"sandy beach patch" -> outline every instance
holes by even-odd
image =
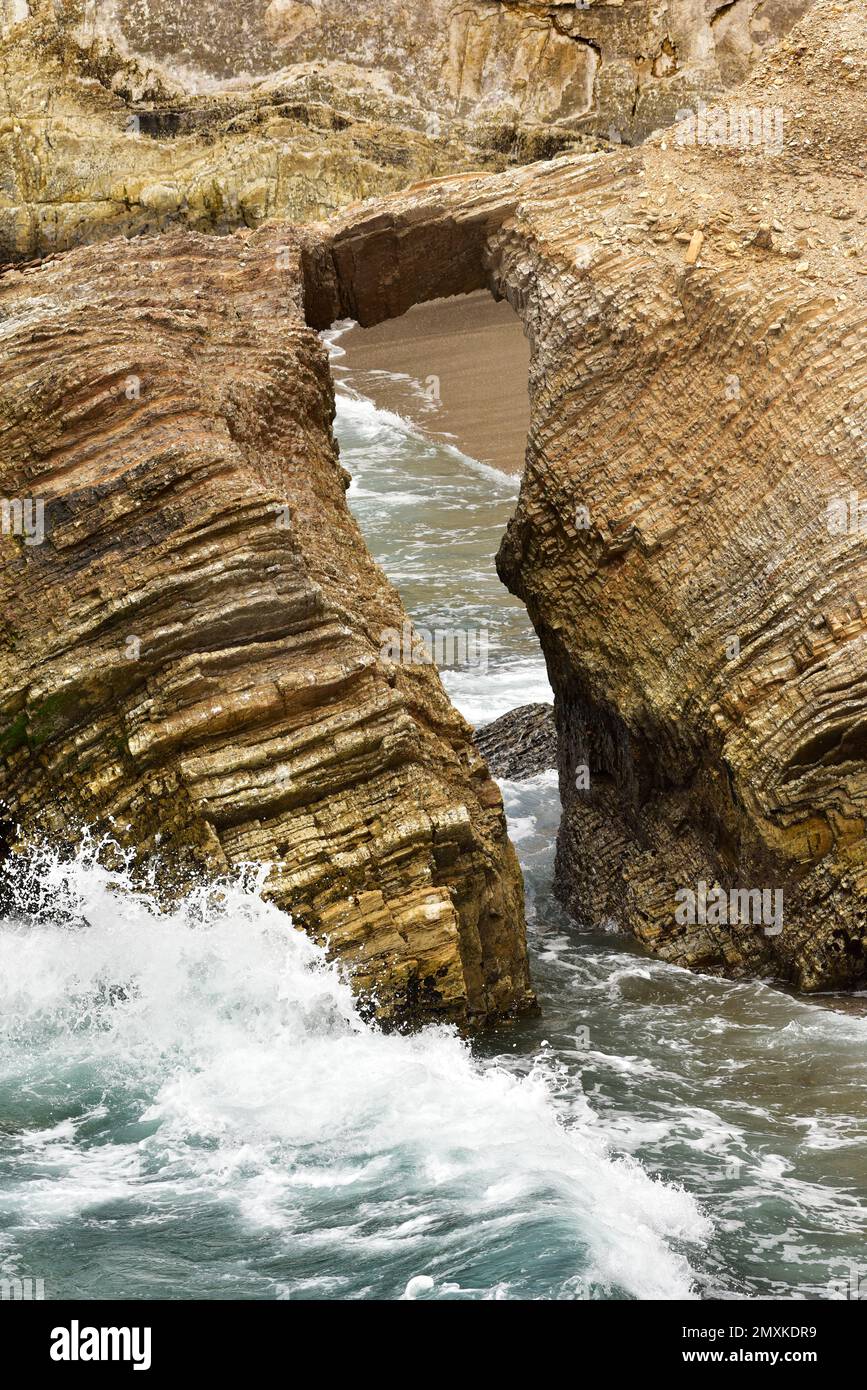
[[[529,420],[528,379],[529,347],[518,318],[507,302],[497,302],[484,290],[472,294],[415,306],[404,315],[367,329],[353,328],[339,340],[346,354],[335,363],[338,376],[348,374],[352,386],[383,409],[394,411],[432,436],[443,437],[467,454],[508,473],[522,472]]]

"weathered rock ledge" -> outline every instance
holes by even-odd
[[[398,597],[370,557],[350,512],[330,427],[334,399],[325,349],[302,319],[298,250],[290,230],[279,228],[252,241],[181,233],[84,249],[0,279],[0,497],[27,507],[0,535],[0,794],[9,823],[69,845],[82,825],[109,829],[145,863],[156,854],[174,880],[254,861],[273,864],[266,892],[351,969],[355,983],[382,1020],[452,1019],[468,1027],[534,1006],[525,951],[522,880],[506,831],[500,794],[431,665],[396,666],[381,657],[382,633],[407,621]]]

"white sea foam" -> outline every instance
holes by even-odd
[[[532,703],[552,703],[553,695],[544,661],[540,655],[536,661],[521,661],[489,668],[486,672],[468,668],[456,668],[440,671],[442,681],[453,703],[473,726],[487,724],[516,707]]]
[[[520,488],[520,478],[470,456],[440,436],[431,436],[396,412],[380,408],[367,398],[356,393],[344,383],[339,383],[336,404],[338,418],[351,425],[362,437],[366,434],[370,442],[388,446],[388,431],[423,446],[433,447],[444,452],[456,461],[497,484],[499,496],[517,498]]]
[[[10,1173],[0,1205],[0,1225],[52,1227],[125,1203],[128,1221],[170,1224],[177,1209],[222,1210],[274,1259],[292,1249],[295,1276],[280,1287],[301,1297],[303,1280],[325,1275],[351,1284],[357,1270],[387,1296],[449,1296],[443,1286],[473,1266],[490,1277],[474,1296],[493,1297],[520,1231],[529,1240],[540,1221],[561,1247],[562,1282],[644,1298],[688,1297],[693,1279],[682,1246],[704,1241],[709,1226],[689,1195],[650,1179],[636,1163],[610,1154],[597,1128],[558,1114],[555,1077],[545,1056],[523,1079],[477,1058],[449,1027],[430,1027],[414,1036],[386,1035],[361,1019],[348,985],[317,947],[262,897],[254,881],[213,884],[167,912],[133,890],[125,874],[101,868],[92,852],[70,866],[42,865],[43,909],[34,919],[5,921],[0,929],[0,1091],[26,1089],[29,1112],[44,1120],[5,1138]]]

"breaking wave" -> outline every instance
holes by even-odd
[[[558,1097],[558,1067],[546,1049],[524,1077],[480,1057],[450,1027],[430,1027],[412,1036],[384,1034],[359,1016],[350,987],[322,951],[262,896],[261,872],[206,885],[170,910],[133,886],[127,868],[107,869],[92,845],[71,863],[44,856],[18,866],[16,887],[27,909],[13,912],[0,924],[0,1266],[4,1275],[47,1274],[47,1297],[593,1297],[678,1298],[690,1295],[693,1279],[685,1251],[706,1238],[709,1225],[689,1195],[649,1177],[636,1161],[611,1154],[599,1131],[584,1123],[583,1103]]]

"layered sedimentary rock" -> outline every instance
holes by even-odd
[[[0,261],[34,257],[114,235],[152,234],[178,224],[216,234],[278,215],[296,221],[321,218],[352,201],[398,189],[415,180],[473,168],[501,168],[599,139],[633,142],[673,119],[677,111],[739,79],[764,48],[787,30],[809,0],[736,0],[711,7],[698,0],[658,5],[645,0],[621,4],[519,4],[506,0],[439,0],[423,5],[374,0],[348,6],[343,0],[253,0],[168,4],[158,0],[0,0],[5,37],[0,42]]]
[[[332,388],[325,349],[302,321],[297,246],[289,230],[277,230],[222,239],[183,233],[87,248],[0,279],[0,491],[3,502],[0,571],[0,782],[5,842],[43,836],[70,847],[84,825],[136,849],[140,868],[158,859],[167,888],[250,861],[269,863],[268,894],[351,969],[355,984],[383,1020],[445,1018],[471,1025],[533,1006],[525,952],[521,874],[506,834],[500,795],[431,665],[391,663],[382,636],[408,621],[396,593],[373,562],[345,503],[346,482],[331,436]]]
[[[559,889],[580,921],[618,921],[668,960],[713,971],[772,971],[808,989],[850,985],[867,974],[867,578],[865,437],[864,15],[851,6],[821,2],[805,17],[721,112],[705,112],[637,150],[564,159],[490,178],[453,180],[344,214],[307,253],[308,311],[314,323],[349,314],[366,324],[403,311],[418,299],[488,286],[521,314],[531,342],[531,426],[521,498],[497,560],[502,577],[526,602],[543,645],[556,698],[564,817],[558,860]],[[784,895],[784,927],[757,914],[761,890]],[[719,917],[743,888],[749,923]],[[703,921],[701,884],[720,890],[714,911]]]
[[[9,526],[3,543],[2,784],[10,821],[40,822],[66,839],[77,822],[113,823],[119,838],[191,871],[266,858],[275,897],[350,962],[385,1016],[485,1018],[529,1003],[518,882],[497,792],[430,668],[390,664],[379,639],[404,616],[350,520],[328,431],[330,390],[323,351],[309,330],[348,315],[370,324],[426,299],[488,287],[521,314],[531,343],[531,425],[521,500],[498,557],[502,576],[525,599],[543,644],[556,696],[564,822],[559,855],[560,890],[581,920],[616,919],[668,960],[718,971],[770,970],[812,989],[862,980],[867,960],[866,534],[857,491],[864,478],[864,21],[850,8],[822,0],[720,113],[704,113],[642,147],[426,184],[298,233],[279,225],[218,240],[188,233],[82,250],[0,281],[2,480]],[[678,895],[701,885],[784,893],[783,929],[677,920]]]

